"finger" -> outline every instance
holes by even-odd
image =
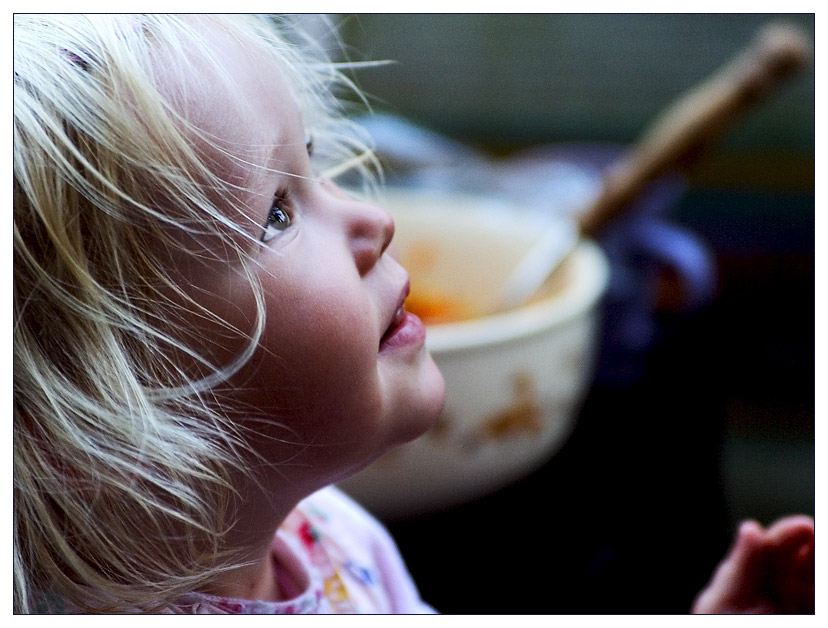
[[[766,532],[759,523],[749,520],[741,523],[738,531],[736,540],[724,564],[727,566],[726,573],[729,577],[741,583],[742,587],[751,590],[758,590],[762,584],[762,575],[764,571],[768,556],[767,547]]]
[[[813,613],[815,608],[814,597],[815,565],[814,536],[814,521],[808,517],[798,516],[783,519],[773,525],[768,531],[767,539],[770,549],[774,584],[772,588],[778,598],[777,603],[785,613]]]
[[[812,544],[806,544],[801,547],[797,553],[793,555],[786,568],[780,569],[776,588],[779,592],[779,605],[786,613],[801,614],[813,614],[815,610],[815,572],[814,549]]]
[[[796,515],[783,518],[777,521],[768,528],[766,536],[768,543],[775,547],[790,549],[810,542],[812,543],[814,539],[814,519],[805,515]]]
[[[767,547],[765,541],[765,531],[756,521],[743,521],[739,528],[736,539],[728,554],[717,568],[710,583],[699,595],[693,606],[693,612],[704,613],[739,612],[744,609],[755,606],[760,598],[764,588],[764,579],[766,572]]]

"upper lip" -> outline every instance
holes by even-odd
[[[404,304],[410,292],[410,281],[407,276],[399,294],[399,297],[390,313],[388,321],[382,336],[382,339],[384,339],[400,319],[399,313],[403,310]]]

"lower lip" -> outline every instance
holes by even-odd
[[[426,336],[426,330],[424,324],[416,315],[405,312],[399,324],[382,341],[380,345],[380,353],[406,347],[419,346],[424,344]]]

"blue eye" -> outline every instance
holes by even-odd
[[[261,240],[266,242],[275,237],[281,232],[289,228],[292,223],[292,219],[289,213],[285,208],[285,199],[283,195],[277,194],[274,199],[265,224],[263,227],[264,231]]]

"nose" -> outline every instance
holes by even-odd
[[[395,230],[395,225],[391,216],[384,210],[377,206],[353,198],[331,181],[324,180],[321,187],[326,191],[337,205],[341,206],[341,216],[350,248],[357,268],[362,277],[372,269],[391,243]]]
[[[372,269],[391,243],[395,230],[395,225],[393,219],[386,211],[374,205],[353,200],[353,204],[348,219],[348,238],[356,266],[362,277]]]

